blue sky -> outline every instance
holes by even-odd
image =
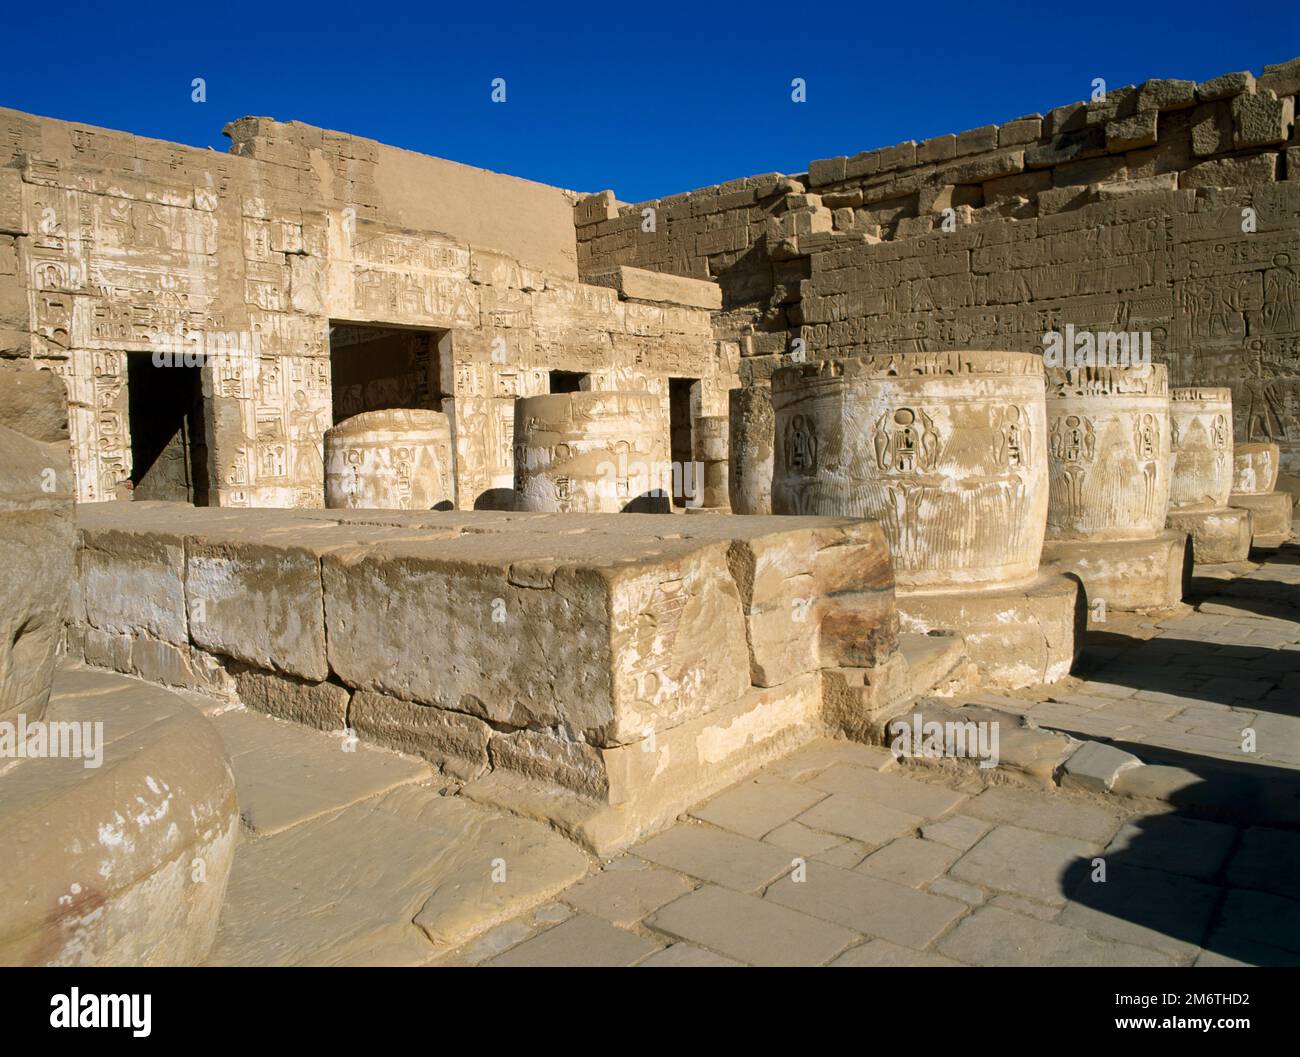
[[[66,3],[15,6],[6,16],[8,45],[0,70],[0,105],[225,151],[222,125],[246,113],[306,121],[427,153],[586,192],[611,187],[623,201],[639,201],[763,171],[800,172],[810,160],[973,128],[1086,97],[1095,76],[1114,87],[1159,76],[1199,79],[1300,56],[1300,2],[1280,0],[1112,4],[916,3],[833,5],[714,3],[635,5],[471,2],[410,5],[250,4],[217,2],[130,6]],[[790,82],[797,76],[807,81],[808,102],[792,104]],[[491,80],[506,78],[507,103],[490,102]],[[207,79],[207,103],[190,101],[194,77]]]

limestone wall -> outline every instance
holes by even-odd
[[[742,351],[742,383],[764,385],[801,337],[807,360],[865,353],[978,348],[1041,351],[1044,332],[1065,327],[1151,332],[1154,360],[1169,363],[1172,385],[1231,385],[1238,439],[1280,441],[1285,468],[1300,474],[1300,144],[1295,117],[1299,59],[1253,74],[1231,73],[1204,83],[1164,80],[1109,90],[1104,102],[1075,103],[984,128],[811,163],[807,174],[755,178],[633,206],[593,196],[577,206],[580,273],[590,275],[614,263],[717,279],[728,300],[714,322]],[[645,207],[656,209],[656,232],[640,230]]]
[[[321,506],[323,485],[322,436],[331,423],[330,323],[388,324],[436,330],[456,442],[458,505],[470,507],[511,486],[513,399],[548,391],[550,369],[590,373],[593,386],[654,391],[668,404],[668,376],[699,377],[707,413],[721,413],[735,376],[735,353],[717,345],[699,295],[587,286],[574,279],[571,199],[565,192],[410,154],[351,136],[263,119],[243,119],[229,127],[235,153],[227,155],[0,109],[0,355],[31,357],[66,381],[79,499],[100,500],[120,494],[132,471],[127,356],[165,351],[208,353],[203,372],[211,503],[226,506]]]

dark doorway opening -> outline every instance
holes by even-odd
[[[550,370],[549,375],[549,393],[554,394],[579,392],[584,390],[584,384],[589,382],[590,374],[558,370]]]
[[[362,413],[397,408],[411,408],[444,411],[443,400],[452,394],[451,357],[442,353],[445,334],[427,330],[341,323],[331,321],[330,336],[333,424]]]
[[[132,353],[127,356],[128,417],[132,454],[133,499],[179,501],[207,506],[209,499],[204,407],[201,382],[201,366],[163,360],[161,365],[155,363],[152,354]]]
[[[687,489],[679,486],[679,482],[687,482],[687,475],[693,461],[693,419],[699,415],[700,401],[700,380],[691,378],[669,378],[670,438],[671,459],[674,464],[674,484],[672,501],[675,506],[685,506]]]

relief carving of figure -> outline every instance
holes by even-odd
[[[1061,462],[1076,464],[1094,461],[1096,442],[1094,426],[1090,420],[1074,415],[1068,415],[1055,420],[1052,427],[1051,442],[1051,450],[1054,457]]]
[[[816,472],[817,464],[817,442],[814,425],[811,419],[804,415],[794,415],[787,428],[786,439],[786,455],[787,469],[807,476]]]
[[[1029,452],[1030,434],[1026,416],[1021,408],[1012,405],[1005,410],[998,454],[999,461],[1010,467],[1019,467],[1027,465]]]
[[[918,412],[909,408],[898,408],[891,417],[887,411],[876,423],[873,443],[878,467],[884,471],[898,473],[927,472],[933,470],[938,458],[939,438],[932,418],[922,410]]]
[[[1144,413],[1135,422],[1134,430],[1135,448],[1136,457],[1140,461],[1152,460],[1158,458],[1159,446],[1159,428],[1154,415],[1150,413]]]

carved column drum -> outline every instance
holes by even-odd
[[[1170,508],[1185,511],[1217,509],[1225,506],[1232,488],[1233,469],[1232,413],[1231,390],[1227,388],[1175,388],[1170,392],[1170,406],[1173,464],[1170,497]]]
[[[1278,443],[1268,442],[1237,443],[1234,449],[1232,494],[1261,495],[1271,493],[1275,490],[1280,468],[1280,449]]]
[[[729,421],[727,416],[701,416],[694,419],[694,461],[698,464],[697,471],[703,480],[695,485],[702,488],[702,494],[697,495],[695,501],[705,507],[726,507],[728,503],[728,435]]]
[[[1127,367],[1048,368],[1046,377],[1050,494],[1046,537],[1055,540],[1149,540],[1164,529],[1170,489],[1168,368],[1150,364]]]
[[[522,511],[581,512],[666,512],[669,508],[670,469],[666,455],[667,435],[659,397],[647,392],[594,392],[526,396],[515,401],[515,508]]]
[[[389,409],[358,414],[325,431],[324,440],[326,478],[325,495],[327,508],[351,508],[427,510],[454,504],[454,453],[448,416],[441,412],[422,409]]]
[[[732,390],[729,395],[729,456],[730,470],[728,486],[731,509],[736,514],[772,514],[771,494],[773,474],[774,417],[770,387],[754,385]]]
[[[1019,585],[1036,578],[1044,539],[1048,497],[1047,437],[1042,359],[1032,354],[991,351],[958,351],[871,356],[780,369],[772,379],[775,417],[773,512],[878,518],[890,542],[899,588],[924,591],[963,590]]]

